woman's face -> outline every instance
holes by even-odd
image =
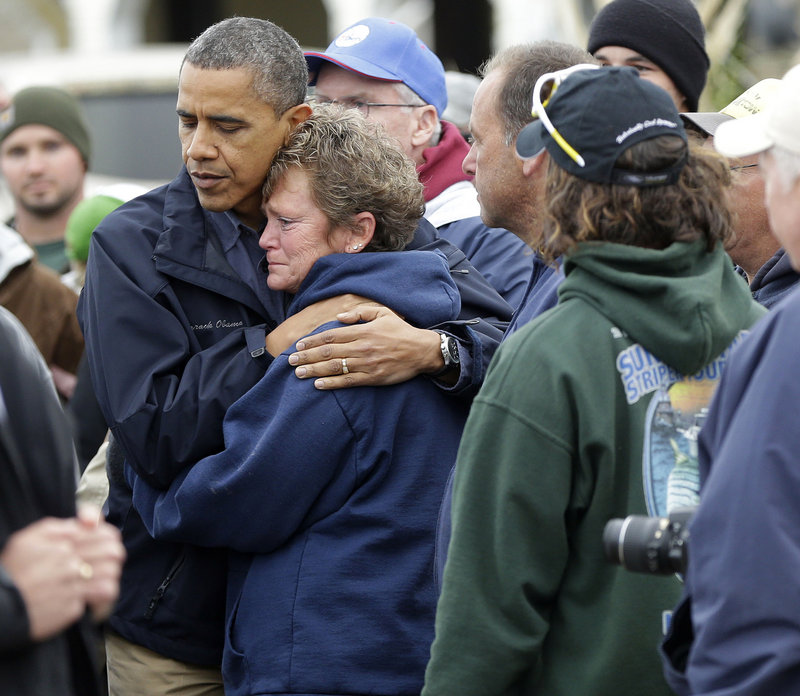
[[[266,252],[269,274],[267,280],[269,288],[295,294],[315,262],[323,256],[333,253],[344,252],[350,231],[343,227],[332,227],[330,222],[313,201],[306,171],[296,167],[290,169],[278,182],[269,198],[264,205],[264,212],[267,218],[266,226],[260,238],[259,244]]]

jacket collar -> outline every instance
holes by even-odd
[[[220,239],[223,226],[234,224],[226,214],[204,210],[199,203],[195,189],[185,168],[167,187],[164,207],[163,230],[154,248],[154,262],[159,272],[232,298],[263,315],[265,311],[254,290],[246,284],[228,262]]]

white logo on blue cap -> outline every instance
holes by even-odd
[[[640,132],[648,128],[655,127],[670,128],[675,129],[679,126],[676,122],[667,120],[660,117],[640,122],[624,131],[615,138],[616,144],[622,144],[627,138],[635,133]]]
[[[367,38],[370,32],[370,28],[366,25],[360,24],[352,27],[346,30],[336,38],[334,43],[337,47],[344,48],[353,46],[361,42]]]

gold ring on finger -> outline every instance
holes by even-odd
[[[83,561],[80,565],[78,570],[79,574],[82,579],[87,581],[92,579],[94,573],[92,565],[90,563]]]

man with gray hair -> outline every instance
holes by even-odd
[[[502,226],[512,232],[535,251],[540,244],[543,232],[542,205],[545,172],[540,160],[523,160],[516,154],[515,147],[517,136],[524,126],[533,120],[531,112],[531,96],[539,76],[579,64],[595,62],[590,55],[578,47],[566,43],[545,40],[534,43],[514,45],[499,52],[481,67],[482,80],[476,92],[470,119],[473,142],[463,162],[463,170],[473,176],[479,199],[482,219],[488,226]],[[537,254],[533,260],[533,266],[523,299],[515,311],[504,336],[504,340],[527,322],[558,303],[557,288],[563,276],[553,265],[547,264]],[[439,584],[443,573],[451,531],[451,511],[453,476],[447,482],[437,528],[436,579]]]
[[[264,337],[281,319],[282,297],[269,291],[257,264],[264,258],[257,239],[263,223],[261,187],[274,155],[289,132],[312,112],[305,102],[307,71],[300,46],[284,30],[265,20],[235,17],[210,27],[190,45],[181,67],[177,106],[184,169],[172,182],[119,207],[103,220],[92,236],[85,286],[78,308],[95,392],[125,466],[158,487],[166,487],[184,467],[222,448],[222,422],[226,408],[262,377],[269,363]],[[121,466],[109,469],[108,520],[121,529],[128,554],[118,603],[108,623],[107,656],[110,694],[222,694],[221,660],[227,555],[224,551],[153,541],[133,506]]]
[[[765,185],[758,153],[731,160],[730,167],[733,176],[731,202],[735,215],[733,241],[726,249],[741,275],[747,280],[754,299],[770,309],[792,290],[800,279],[800,274],[792,267],[790,258],[770,230],[767,211],[764,199]],[[714,134],[721,124],[736,118],[744,118],[762,112],[782,83],[779,79],[765,78],[749,88],[719,112],[689,112],[680,114],[686,125],[697,131],[706,141],[706,147],[713,147]]]
[[[540,75],[579,64],[596,62],[588,53],[573,45],[552,41],[541,41],[536,43],[516,45],[499,52],[481,68],[482,81],[476,92],[470,122],[473,143],[463,162],[463,170],[474,178],[483,222],[490,227],[506,227],[535,251],[540,245],[543,221],[541,216],[544,174],[538,160],[520,160],[515,151],[516,138],[524,126],[533,120],[531,112],[531,96]],[[523,297],[506,332],[506,337],[535,316],[557,304],[557,287],[561,278],[554,266],[546,264],[537,256]]]
[[[394,137],[407,155],[416,163],[420,180],[425,185],[426,217],[437,229],[440,235],[461,249],[474,266],[495,288],[514,309],[519,304],[530,269],[530,255],[522,244],[504,229],[487,229],[479,217],[479,206],[470,176],[461,170],[461,163],[468,147],[457,126],[441,119],[448,103],[445,69],[440,61],[411,28],[402,23],[378,17],[368,17],[357,22],[340,33],[324,52],[306,51],[311,85],[315,87],[315,100],[336,103],[359,109],[370,119],[382,124],[390,136]]]
[[[700,503],[690,526],[690,556],[683,600],[674,615],[671,634],[664,644],[666,676],[677,694],[711,694],[729,696],[787,696],[800,693],[800,618],[797,600],[797,578],[800,571],[800,509],[796,503],[800,486],[797,463],[800,440],[796,414],[800,396],[800,371],[796,351],[800,340],[800,292],[795,289],[772,309],[730,358],[699,439]],[[761,113],[721,124],[715,134],[715,148],[734,159],[758,155],[765,182],[765,198],[771,229],[787,253],[795,270],[800,268],[800,64],[787,72],[778,90]]]
[[[113,437],[109,449],[109,520],[121,528],[128,553],[118,605],[110,620],[107,644],[109,683],[111,694],[222,694],[221,665],[227,552],[158,541],[149,535],[133,505],[126,477],[140,477],[156,488],[166,488],[187,467],[224,448],[222,424],[227,408],[262,378],[273,357],[338,312],[359,301],[347,296],[319,302],[286,320],[287,296],[267,288],[264,251],[257,244],[266,219],[262,207],[262,186],[274,156],[292,131],[312,113],[305,101],[308,74],[304,56],[295,39],[267,20],[235,17],[213,25],[191,44],[181,67],[177,105],[184,168],[172,182],[122,205],[105,218],[92,235],[85,285],[78,308],[95,392]],[[388,335],[393,345],[408,345],[408,334],[421,335],[427,352],[413,345],[388,369],[395,383],[444,368],[443,344],[461,346],[460,373],[468,383],[481,379],[511,313],[507,303],[470,265],[460,250],[436,237],[434,227],[422,220],[408,248],[441,250],[462,297],[462,315],[439,333],[407,325],[407,333]],[[373,350],[368,364],[349,363],[364,384],[383,384],[377,373],[384,356]],[[344,357],[330,362],[345,379],[352,378]]]

